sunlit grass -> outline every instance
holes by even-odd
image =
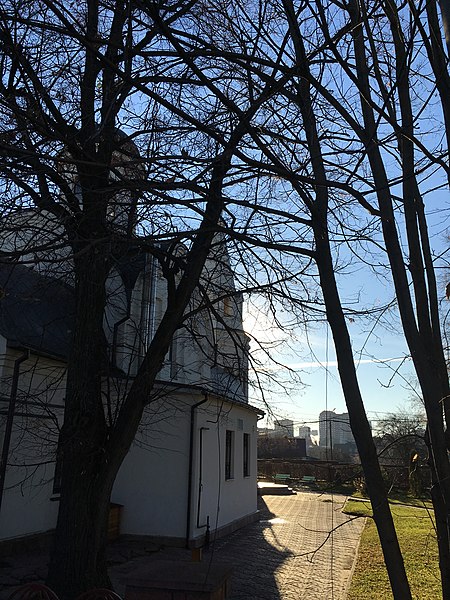
[[[402,499],[390,504],[411,588],[413,600],[435,600],[442,595],[439,576],[437,544],[433,522],[431,517],[432,513],[429,509],[401,504]],[[387,574],[375,525],[370,517],[362,534],[356,567],[347,600],[381,600],[392,598]],[[371,517],[370,503],[350,500],[345,504],[345,512]]]

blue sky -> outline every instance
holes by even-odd
[[[366,348],[371,348],[377,358],[363,358],[356,361],[358,377],[365,405],[371,419],[383,413],[394,412],[401,407],[409,404],[409,398],[414,395],[413,381],[414,377],[411,361],[406,359],[407,351],[401,336],[385,335],[382,341],[367,344]],[[340,383],[331,336],[329,340],[328,363],[326,359],[326,331],[323,331],[323,338],[315,343],[315,354],[319,361],[299,361],[295,363],[287,363],[299,373],[304,386],[288,395],[280,396],[273,394],[274,410],[279,411],[295,421],[310,421],[317,420],[318,414],[325,409],[346,412],[346,407]],[[358,349],[357,339],[353,348]]]
[[[295,332],[295,339],[290,339],[278,329],[274,328],[268,313],[252,308],[243,325],[259,340],[271,346],[269,353],[279,364],[271,365],[265,360],[271,378],[285,384],[285,390],[272,382],[266,391],[265,397],[275,418],[292,418],[296,422],[309,424],[314,428],[320,412],[326,409],[347,412],[337,369],[331,331],[328,335],[328,351],[327,346],[327,325],[322,323]],[[395,308],[382,315],[378,322],[370,319],[357,318],[348,321],[363,399],[370,419],[374,421],[388,413],[404,410],[415,413],[419,408],[413,401],[417,396],[414,371]],[[444,318],[450,307],[450,303],[445,297],[445,283],[450,280],[450,270],[448,266],[448,209],[450,193],[446,190],[434,193],[428,200],[429,227],[436,260],[438,284],[438,293],[441,303],[441,312]],[[355,300],[355,308],[383,305],[393,300],[393,291],[388,279],[377,279],[371,271],[356,267],[354,271],[340,276],[339,280],[342,298]],[[249,401],[258,402],[261,394],[255,393]],[[293,380],[288,371],[280,365],[285,365],[292,370]]]
[[[314,429],[319,413],[324,409],[346,412],[346,407],[339,379],[331,334],[328,335],[328,352],[327,348],[327,327],[324,323],[308,333],[308,343],[299,341],[284,353],[276,349],[277,361],[289,367],[284,369],[280,366],[269,367],[269,372],[277,379],[284,382],[286,390],[272,384],[266,394],[266,398],[275,417],[282,418],[290,418],[296,422],[309,424]],[[362,346],[365,348],[363,357],[356,360],[358,376],[365,405],[371,420],[381,417],[387,412],[394,412],[405,407],[411,409],[410,398],[415,396],[414,389],[414,373],[402,335],[383,332],[382,337],[379,333],[368,340],[366,335],[356,334],[352,340],[356,358]],[[259,394],[255,393],[251,401],[256,402],[259,398]],[[296,347],[299,352],[294,356]]]

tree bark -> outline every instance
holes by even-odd
[[[329,207],[328,188],[324,185],[317,185],[315,189],[315,200],[309,204],[315,243],[315,258],[319,273],[321,287],[326,309],[327,319],[333,335],[341,383],[349,415],[351,429],[354,436],[366,480],[367,488],[393,594],[396,600],[407,600],[411,598],[409,585],[388,501],[375,446],[360,391],[354,363],[354,357],[336,282],[328,230],[328,215]],[[310,75],[308,61],[295,13],[294,7],[291,0],[283,0],[285,10],[296,54],[297,67],[302,75],[298,87],[297,101],[302,117],[314,176],[317,181],[327,182],[327,175],[319,138],[309,83]]]
[[[101,388],[106,356],[105,338],[103,332],[103,318],[106,302],[105,282],[110,267],[106,245],[94,245],[87,243],[74,245],[78,253],[74,259],[76,303],[75,324],[71,352],[68,363],[64,421],[60,437],[60,450],[62,458],[62,478],[58,518],[49,570],[48,583],[62,599],[75,597],[90,587],[108,586],[108,579],[105,557],[106,532],[111,486],[105,446],[108,433],[102,402]]]
[[[116,475],[133,441],[156,378],[160,370],[174,334],[182,320],[209,253],[223,206],[222,186],[231,163],[235,146],[247,128],[243,124],[231,138],[228,146],[212,170],[208,200],[203,219],[186,258],[185,271],[168,302],[168,306],[129,391],[121,405],[116,423],[107,425],[102,400],[102,370],[108,365],[103,324],[106,296],[105,282],[108,275],[111,257],[109,244],[90,240],[102,240],[100,225],[106,217],[106,207],[103,214],[97,202],[93,204],[91,218],[83,227],[83,241],[74,243],[76,286],[76,317],[72,351],[68,364],[67,389],[64,423],[61,433],[63,460],[61,494],[57,525],[47,581],[62,600],[71,600],[82,592],[94,587],[110,587],[105,558],[107,524],[110,496]]]
[[[363,402],[357,378],[353,353],[343,310],[341,304],[335,278],[326,225],[315,220],[314,224],[317,258],[316,258],[328,321],[332,332],[335,347],[340,379],[349,415],[350,426],[356,443],[364,474],[367,488],[389,578],[393,595],[396,600],[406,600],[412,598],[401,551],[399,545],[375,446]]]
[[[397,224],[388,178],[377,138],[377,123],[370,103],[371,97],[363,30],[357,3],[352,0],[349,6],[349,13],[354,25],[353,36],[361,106],[365,128],[364,141],[375,185],[381,217],[382,230],[392,274],[403,330],[420,384],[427,416],[430,460],[434,477],[432,498],[435,512],[438,537],[443,598],[448,600],[450,596],[449,526],[450,522],[450,466],[447,449],[443,412],[448,403],[449,392],[448,377],[445,365],[438,314],[436,284],[421,195],[416,179],[413,137],[413,123],[406,55],[397,14],[388,4],[385,12],[390,21],[396,61],[396,83],[398,90],[401,115],[401,125],[397,133],[402,161],[404,218],[409,250],[409,270],[414,292],[410,289],[407,271],[398,233]]]

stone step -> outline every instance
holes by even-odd
[[[277,484],[269,482],[258,482],[258,491],[259,495],[293,495],[297,493],[287,485],[283,484]]]

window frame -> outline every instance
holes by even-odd
[[[234,459],[235,437],[235,431],[226,429],[225,434],[225,480],[230,480],[234,479]]]
[[[243,435],[243,478],[250,477],[250,434],[244,432]]]

